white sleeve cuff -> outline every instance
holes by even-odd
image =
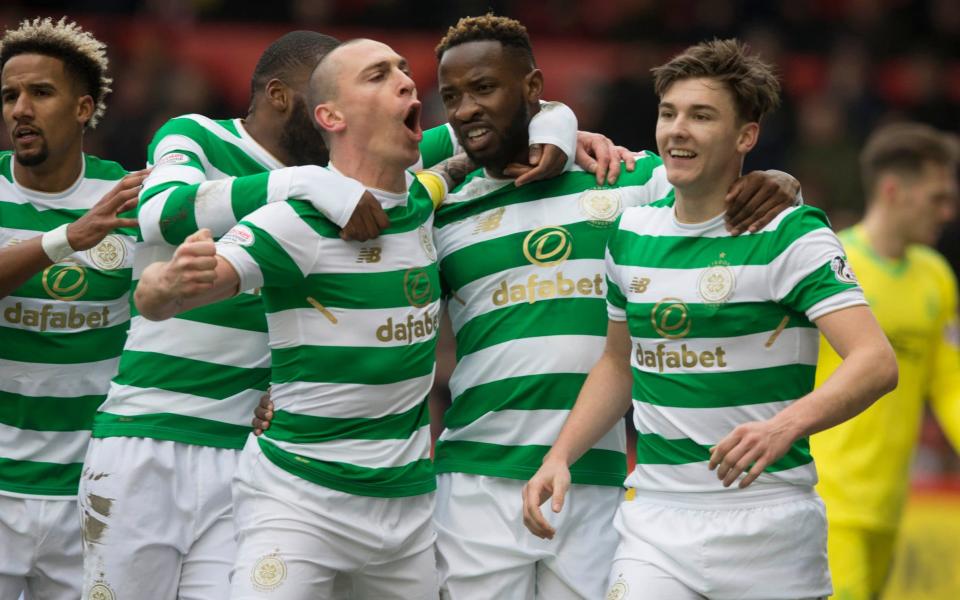
[[[841,292],[824,299],[810,307],[806,312],[807,318],[812,322],[830,313],[850,307],[864,305],[862,306],[869,306],[860,287]]]
[[[615,306],[607,302],[607,309],[608,319],[615,321],[622,322],[627,320],[626,314],[626,310]]]
[[[238,292],[242,292],[258,288],[263,286],[264,281],[262,272],[259,266],[250,254],[240,246],[235,244],[229,243],[226,244],[217,242],[217,255],[221,257],[229,263],[238,274],[239,282]]]
[[[567,155],[567,167],[569,168],[575,158],[578,122],[576,116],[571,109],[564,104],[557,102],[541,102],[541,109],[531,120],[529,127],[529,143],[551,144],[560,148]]]

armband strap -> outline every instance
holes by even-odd
[[[444,177],[435,172],[427,170],[423,170],[416,173],[417,178],[427,191],[433,203],[434,208],[438,208],[443,202],[446,196],[448,190],[446,181]]]

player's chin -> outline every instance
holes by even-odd
[[[407,167],[411,166],[418,162],[420,158],[419,144],[404,144],[400,153],[403,164]]]

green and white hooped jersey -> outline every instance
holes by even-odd
[[[458,472],[526,480],[534,474],[561,429],[587,375],[602,353],[607,329],[603,252],[623,207],[646,204],[664,197],[671,189],[658,156],[642,152],[633,173],[623,172],[617,188],[596,188],[594,175],[575,169],[550,180],[515,187],[512,180],[497,180],[476,172],[438,208],[435,233],[448,308],[457,342],[457,363],[450,382],[453,404],[444,417],[445,429],[437,443],[435,457],[437,472]],[[573,483],[621,486],[626,475],[625,432],[621,425],[606,435],[571,468]]]
[[[94,248],[76,253],[38,273],[0,302],[0,494],[61,498],[75,496],[96,408],[104,401],[111,377],[116,373],[130,318],[128,297],[136,231],[121,230],[109,234]],[[11,246],[78,219],[115,186],[126,173],[119,164],[84,155],[81,176],[68,190],[53,195],[22,188],[13,178],[13,153],[3,151],[0,155],[0,247]]]
[[[812,321],[835,310],[867,303],[846,260],[843,248],[821,210],[804,206],[788,209],[758,233],[731,237],[725,229],[722,215],[702,224],[681,224],[675,219],[673,196],[654,204],[625,211],[609,243],[606,262],[609,318],[627,322],[632,341],[632,354],[634,422],[638,431],[636,467],[626,484],[646,492],[726,492],[749,496],[788,486],[812,487],[817,480],[807,438],[797,440],[783,458],[773,464],[748,488],[727,490],[707,467],[709,449],[743,422],[768,419],[813,389],[820,334]]]
[[[106,402],[95,420],[93,437],[138,436],[207,446],[240,449],[250,431],[251,412],[268,386],[270,357],[262,302],[255,293],[244,293],[234,298],[183,313],[165,322],[150,322],[133,312],[129,338]],[[199,228],[207,227],[217,238],[231,229],[240,219],[268,203],[287,199],[295,188],[290,175],[293,169],[284,166],[245,131],[240,119],[214,120],[195,114],[174,118],[159,129],[147,151],[153,170],[145,182],[138,211],[142,238],[137,247],[133,276],[135,284],[144,268],[153,262],[171,259],[176,246]],[[346,203],[339,199],[353,193],[358,183],[332,174],[313,184],[327,191],[332,210]]]
[[[135,436],[224,448],[241,449],[250,430],[251,412],[269,385],[269,362],[265,317],[259,296],[244,293],[235,298],[186,312],[161,323],[139,317],[133,305],[129,338],[107,398],[95,419],[93,437]],[[240,217],[263,205],[271,194],[269,171],[283,166],[245,133],[239,119],[215,121],[196,114],[169,120],[156,134],[147,154],[154,169],[144,184],[139,210],[142,239],[136,246],[133,288],[144,268],[153,262],[171,259],[176,246],[201,226],[211,227],[215,235],[223,235]]]
[[[307,203],[293,200],[269,205],[248,216],[218,242],[218,253],[233,265],[240,277],[241,289],[260,288],[267,314],[272,362],[271,394],[276,410],[270,429],[258,440],[261,451],[275,465],[310,482],[355,495],[389,497],[420,495],[435,490],[434,470],[431,464],[428,395],[433,381],[441,289],[432,239],[433,204],[424,188],[409,175],[409,194],[392,194],[371,190],[384,206],[392,224],[376,239],[361,243],[340,240],[337,229]]]

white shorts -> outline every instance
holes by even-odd
[[[79,495],[84,543],[83,598],[148,598],[152,600],[219,600],[228,598],[230,569],[234,560],[235,548],[230,485],[236,466],[239,451],[135,437],[93,438],[87,453],[81,478]]]
[[[23,592],[28,599],[57,600],[75,600],[79,597],[82,572],[82,559],[80,523],[75,497],[52,500],[0,495],[0,598],[14,600]]]
[[[458,473],[439,474],[436,514],[438,565],[440,570],[442,598],[453,600],[506,600],[602,598],[617,539],[611,522],[623,495],[623,488],[591,485],[573,485],[569,491],[562,511],[557,515],[547,507],[543,514],[558,532],[553,540],[543,540],[532,535],[524,526],[522,512],[522,491],[525,481]]]
[[[621,537],[610,576],[610,586],[607,597],[613,600],[629,600],[638,598],[772,600],[791,600],[826,597],[832,593],[826,550],[826,522],[824,504],[814,492],[788,490],[776,497],[747,504],[730,504],[729,495],[723,501],[710,504],[684,502],[684,494],[638,494],[634,500],[623,502],[615,518],[615,526]]]
[[[232,575],[232,599],[313,600],[347,597],[359,599],[437,600],[438,590],[434,545],[435,535],[431,519],[434,503],[434,493],[398,498],[364,497],[337,491],[306,481],[279,468],[263,455],[252,437],[242,454],[234,486],[238,555]]]

